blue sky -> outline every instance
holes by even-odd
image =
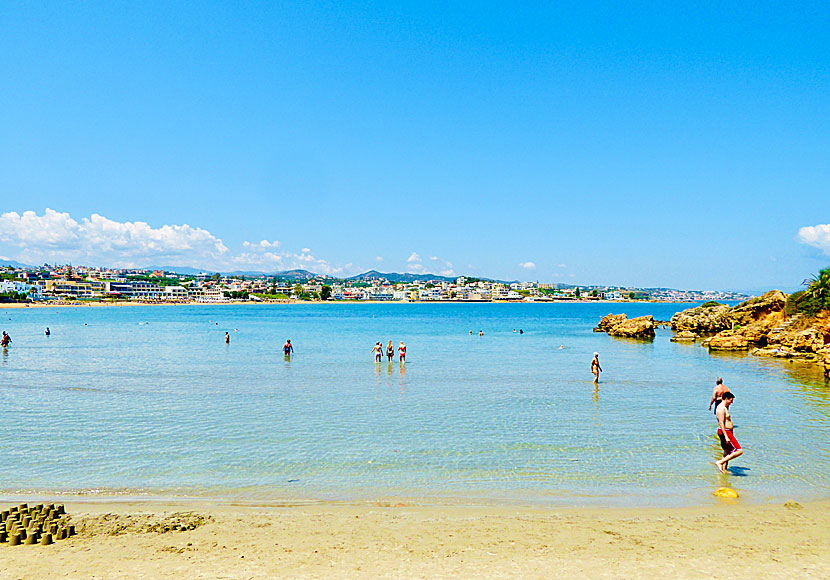
[[[32,263],[67,261],[78,264],[169,265],[270,271],[298,267],[347,276],[367,269],[463,274],[570,283],[748,289],[792,286],[830,262],[830,11],[825,3],[679,6],[607,3],[366,2],[170,3],[5,3],[0,9],[0,128],[0,257]]]

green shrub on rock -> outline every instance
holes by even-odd
[[[813,316],[823,310],[830,310],[830,268],[826,268],[819,271],[819,274],[805,281],[805,285],[809,282],[807,289],[801,293],[801,295],[793,299],[795,306],[795,311],[808,316]],[[798,293],[795,293],[789,298],[793,298]]]

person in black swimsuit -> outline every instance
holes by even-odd
[[[716,384],[713,390],[713,394],[709,406],[709,410],[712,410],[714,404],[714,411],[717,415],[717,407],[720,403],[722,399],[724,393],[729,392],[729,388],[724,385],[722,377],[717,377]]]

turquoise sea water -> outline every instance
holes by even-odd
[[[827,497],[830,490],[830,391],[817,368],[741,355],[712,356],[698,345],[670,343],[670,331],[661,329],[653,342],[614,339],[591,329],[609,311],[666,319],[689,304],[305,304],[301,305],[128,306],[105,308],[0,309],[0,325],[15,341],[0,357],[0,496],[42,493],[209,496],[257,501],[417,499],[421,501],[528,502],[536,504],[685,505],[709,502],[713,488],[731,484],[752,502]],[[735,393],[735,433],[745,450],[729,476],[720,476],[711,461],[719,456],[714,415],[706,409],[718,374]],[[374,364],[370,351],[376,341],[408,344],[407,364]],[[596,390],[589,367],[593,351],[599,351],[604,373]],[[285,361],[280,346],[290,337],[297,352]]]

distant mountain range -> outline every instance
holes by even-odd
[[[12,260],[4,259],[0,259],[0,267],[6,266],[10,266],[16,268],[31,268],[31,266]]]
[[[384,279],[391,283],[407,283],[433,281],[444,282],[455,282],[459,276],[443,276],[435,274],[398,273],[394,272],[385,273],[375,270],[371,270],[345,279],[351,281],[367,281]],[[275,278],[285,280],[310,280],[321,276],[304,269],[293,269],[282,271],[269,272],[257,271],[239,271],[219,272],[229,276],[264,277]],[[156,269],[185,275],[212,274],[217,271],[208,269],[200,269],[187,266],[154,266],[140,269],[151,271]],[[604,288],[604,286],[579,284],[553,283],[552,287],[558,289],[568,289],[578,287],[585,289]],[[0,267],[9,266],[16,268],[32,268],[33,266],[21,263],[14,260],[0,258]],[[749,296],[760,295],[771,288],[755,289],[736,290]],[[511,281],[465,276],[467,278],[509,284],[517,281]],[[797,287],[782,287],[781,290],[789,293],[802,289]],[[640,290],[652,291],[667,290],[674,290],[670,288],[636,288]],[[332,279],[339,279],[331,276],[322,276]]]
[[[392,283],[407,283],[423,281],[439,281],[454,282],[458,277],[441,276],[434,274],[394,273],[384,273],[374,270],[344,279],[354,281],[368,281],[378,279],[385,279]],[[311,280],[319,275],[303,269],[294,269],[283,271],[270,272],[254,271],[240,271],[222,272],[223,275],[256,277],[260,276],[294,280]],[[214,273],[210,270],[201,270],[188,267],[165,266],[167,267],[147,268],[149,270],[155,269],[187,275],[194,275],[202,273]]]
[[[458,277],[449,277],[432,274],[396,273],[384,273],[374,270],[369,271],[346,279],[356,281],[367,281],[383,279],[387,280],[392,283],[408,283],[422,281],[431,281],[454,282]]]

